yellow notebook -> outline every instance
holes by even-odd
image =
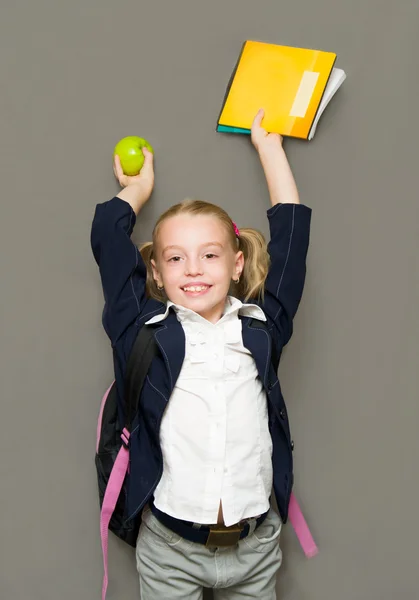
[[[249,133],[253,119],[259,108],[265,108],[265,117],[262,125],[267,131],[304,139],[312,139],[319,118],[331,98],[343,82],[346,76],[342,70],[334,68],[336,54],[331,52],[285,46],[255,41],[245,41],[238,62],[230,80],[218,122],[217,131],[238,133]]]

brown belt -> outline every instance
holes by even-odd
[[[208,526],[202,525],[196,528],[193,523],[175,518],[161,511],[155,507],[152,501],[150,505],[151,510],[155,516],[162,524],[175,533],[186,539],[193,542],[202,544],[208,547],[228,547],[236,545],[242,539],[248,536],[251,531],[253,532],[266,518],[268,511],[260,516],[256,520],[255,527],[251,529],[249,520],[227,527],[224,525],[214,525]]]

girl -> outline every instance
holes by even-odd
[[[131,347],[141,326],[152,327],[159,351],[150,368],[142,393],[130,440],[130,471],[127,508],[129,518],[143,515],[137,546],[137,562],[142,600],[181,599],[202,600],[204,587],[213,588],[215,600],[275,599],[275,579],[282,560],[279,539],[282,523],[286,521],[293,480],[291,442],[287,413],[277,376],[280,353],[292,335],[292,322],[302,296],[312,210],[300,204],[297,189],[279,135],[266,133],[261,124],[264,112],[260,110],[253,121],[251,136],[265,173],[272,206],[267,212],[271,237],[268,247],[260,233],[252,229],[239,230],[224,210],[202,201],[187,201],[172,207],[160,217],[153,231],[153,241],[138,250],[130,238],[138,214],[151,195],[154,183],[153,156],[144,148],[145,162],[139,176],[125,177],[116,156],[113,170],[123,189],[113,200],[97,206],[92,229],[92,248],[100,270],[105,299],[103,324],[115,351],[115,371],[118,393],[122,398],[124,374]],[[272,485],[280,515],[269,508]]]

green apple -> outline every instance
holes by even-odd
[[[121,139],[116,145],[114,149],[114,154],[119,156],[122,168],[125,175],[132,176],[137,175],[140,171],[144,162],[144,155],[142,151],[142,147],[146,147],[150,152],[154,153],[153,149],[149,142],[143,138],[136,136],[128,136]]]

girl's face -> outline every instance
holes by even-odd
[[[213,216],[181,214],[164,220],[160,225],[155,260],[152,260],[153,276],[159,287],[164,286],[167,297],[174,303],[190,309],[213,323],[217,322],[222,315],[232,278],[237,279],[242,273],[244,262],[243,252],[233,249],[227,231],[218,218]]]

